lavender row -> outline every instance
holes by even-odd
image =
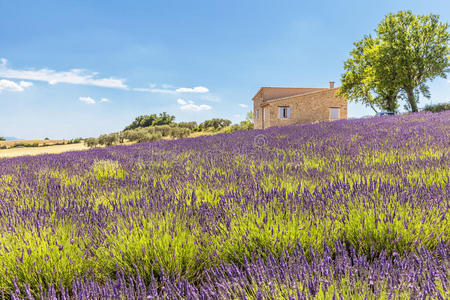
[[[441,243],[433,253],[423,248],[402,257],[397,254],[389,257],[384,253],[372,260],[356,252],[352,246],[345,246],[337,240],[334,245],[338,252],[333,255],[326,244],[318,255],[313,255],[312,259],[305,254],[301,245],[283,253],[280,257],[269,256],[265,259],[256,256],[243,259],[245,264],[226,263],[206,271],[202,279],[194,285],[182,278],[171,277],[163,273],[160,278],[142,278],[139,273],[131,275],[119,269],[113,278],[107,278],[102,282],[90,279],[88,275],[77,277],[70,288],[52,286],[48,289],[39,288],[39,298],[58,299],[104,299],[108,298],[143,299],[272,299],[309,299],[313,297],[340,299],[354,298],[363,295],[367,298],[401,298],[422,299],[426,298],[447,299],[450,295],[448,288],[449,247]],[[12,299],[33,298],[31,291],[26,287],[24,293],[20,292],[17,282],[17,289]]]
[[[436,296],[444,294],[448,276],[448,250],[450,238],[449,214],[450,176],[450,112],[437,114],[420,113],[414,115],[332,122],[255,131],[105,148],[77,152],[0,160],[0,292],[6,295],[31,293],[34,298],[53,289],[59,296],[108,291],[109,295],[152,295],[183,298],[190,292],[193,298],[210,298],[222,291],[222,297],[247,297],[268,296],[271,284],[279,297],[297,297],[297,290],[307,298],[324,292],[327,297],[353,295],[371,293],[388,297],[397,288],[413,298],[424,294]],[[270,262],[292,261],[292,271],[309,263],[314,270],[314,256],[328,262],[327,254],[338,270],[336,259],[344,251],[348,257],[357,256],[366,261],[368,270],[379,268],[383,257],[387,266],[395,261],[411,261],[416,255],[423,265],[435,264],[445,268],[425,278],[407,279],[418,284],[405,287],[387,275],[374,286],[359,266],[357,279],[319,273],[312,293],[307,279],[301,279],[298,284],[277,278],[266,278],[261,282],[255,273],[246,280],[225,271],[234,268],[243,273],[251,264],[266,272]],[[245,286],[221,290],[220,282],[231,282],[235,278]],[[295,259],[299,252],[306,257],[305,263]],[[345,245],[343,251],[336,240]],[[120,281],[120,273],[128,279]]]

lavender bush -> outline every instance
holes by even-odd
[[[50,155],[0,159],[0,291],[5,298],[73,298],[77,299],[114,298],[220,299],[227,298],[287,299],[332,298],[448,298],[449,254],[450,111],[436,114],[422,113],[410,115],[294,126],[140,144]]]

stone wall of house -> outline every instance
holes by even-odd
[[[253,99],[254,105],[254,111],[253,109],[254,115],[254,128],[262,129],[263,124],[262,123],[262,110],[261,106],[263,99],[262,101],[262,97],[256,97]]]
[[[276,126],[283,126],[295,124],[305,124],[326,121],[330,121],[331,108],[339,108],[339,119],[347,119],[347,102],[345,99],[336,97],[337,87],[320,92],[290,97],[285,99],[269,101],[263,104],[266,108],[266,118],[263,125],[262,122],[262,113],[261,102],[254,98],[254,108],[260,110],[257,118],[255,118],[255,129],[261,129]],[[279,108],[283,106],[290,106],[290,118],[280,118]]]

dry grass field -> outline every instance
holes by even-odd
[[[40,145],[38,146],[49,145],[55,145],[55,144],[67,142],[66,140],[15,140],[11,141],[0,141],[0,148],[1,148],[5,146],[8,148],[14,147],[14,145],[21,144],[34,144],[36,143]]]
[[[70,151],[85,150],[89,148],[83,143],[78,143],[76,144],[54,145],[42,147],[26,147],[3,149],[0,150],[0,158],[20,156],[27,155],[50,154],[55,154]],[[49,141],[39,141],[14,141],[0,142],[0,146],[2,146],[2,143],[19,142],[28,142],[26,143],[33,142],[51,142]]]
[[[68,142],[68,140],[16,140],[14,141],[0,141],[0,159],[2,158],[22,156],[28,155],[51,154],[56,154],[70,151],[85,150],[89,149],[84,142],[72,144],[57,145],[64,142]],[[193,138],[206,135],[211,135],[224,132],[225,131],[214,132],[210,132],[206,131],[204,132],[194,132],[189,135],[189,138]],[[24,144],[28,145],[37,144],[40,146],[38,147],[26,147],[22,146],[18,147],[13,147],[18,144]],[[128,142],[130,141],[124,143],[124,145],[131,145],[136,142]],[[163,140],[173,140],[173,138],[168,137],[164,137]],[[5,145],[7,149],[1,149],[5,147]],[[105,147],[103,146],[96,146],[99,147]]]

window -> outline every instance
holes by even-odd
[[[341,108],[330,108],[330,120],[337,120],[339,119],[340,109]]]
[[[255,112],[255,119],[258,119],[259,117],[259,109],[256,109]]]
[[[280,114],[280,118],[284,119],[285,118],[290,118],[290,108],[289,106],[285,106],[283,107],[279,107]]]
[[[263,120],[267,119],[266,118],[266,109],[265,108],[261,109],[263,110]]]

